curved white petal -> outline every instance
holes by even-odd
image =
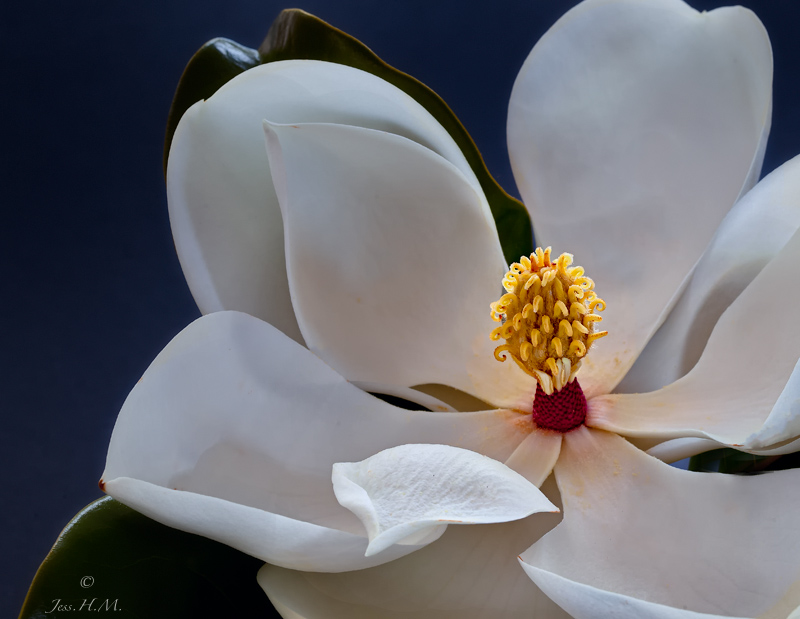
[[[651,603],[710,615],[784,617],[800,602],[800,536],[795,521],[800,502],[800,471],[790,470],[749,477],[678,470],[644,454],[619,436],[583,427],[566,435],[555,471],[563,503],[564,521],[523,554],[520,559],[537,569],[529,574],[566,610],[579,609],[578,617],[591,617],[585,611],[594,600],[625,617],[625,596]],[[684,617],[678,610],[654,609],[656,617]],[[541,571],[554,573],[565,581],[539,578]]]
[[[734,206],[723,222],[693,273],[686,289],[669,315],[618,387],[617,392],[627,393],[651,391],[671,383],[687,373],[697,362],[720,315],[786,243],[800,226],[800,157],[795,157],[767,176]]]
[[[180,333],[158,356],[126,400],[113,431],[103,479],[113,497],[114,479],[127,478],[147,482],[134,506],[171,526],[194,531],[197,510],[177,507],[187,501],[211,501],[227,515],[221,530],[237,538],[236,547],[274,563],[298,554],[292,535],[283,535],[271,525],[277,515],[367,538],[362,525],[353,514],[337,503],[330,481],[333,463],[363,459],[386,448],[407,443],[444,443],[475,451],[504,461],[531,430],[527,416],[503,410],[466,413],[411,411],[396,408],[354,387],[312,354],[267,323],[239,312],[219,312],[200,318]],[[304,545],[302,551],[313,552],[295,567],[330,569],[337,559]],[[252,538],[252,527],[237,522],[253,522],[252,509],[263,511],[265,541]],[[260,548],[283,547],[277,557],[260,555]],[[342,569],[354,569],[354,564],[343,564]],[[164,492],[174,496],[168,504]],[[215,535],[213,527],[204,534]]]
[[[597,294],[608,302],[602,327],[610,332],[585,361],[580,380],[588,396],[610,391],[622,378],[661,321],[669,305],[730,206],[757,175],[770,120],[772,67],[770,46],[764,27],[750,11],[737,7],[699,13],[681,1],[590,0],[569,11],[534,47],[515,83],[509,107],[508,140],[514,174],[533,219],[539,243],[572,253],[596,284]]]
[[[558,458],[561,446],[562,434],[557,432],[535,427],[532,433],[522,441],[509,458],[505,461],[505,465],[517,472],[538,487],[549,477]]]
[[[364,525],[370,541],[366,553],[369,557],[395,544],[414,543],[432,529],[442,529],[449,524],[485,524],[518,520],[537,512],[558,510],[536,487],[519,474],[497,461],[471,451],[446,445],[407,444],[384,450],[360,462],[334,464],[332,478],[334,492],[339,503],[354,513]]]
[[[502,619],[529,619],[533,617],[564,619],[569,617],[537,589],[519,566],[516,555],[560,521],[560,514],[535,514],[522,520],[509,523],[448,528],[440,539],[419,551],[380,567],[339,574],[303,573],[265,565],[259,573],[259,582],[283,616],[298,619]],[[555,501],[549,487],[547,482],[543,490]]]
[[[765,456],[773,456],[789,454],[800,451],[800,438],[798,438],[767,447],[759,448],[744,448],[738,447],[739,450],[756,455]]]
[[[704,452],[720,448],[725,446],[711,439],[697,438],[678,438],[661,442],[646,450],[647,454],[667,463],[671,463],[700,454]]]
[[[367,568],[393,560],[420,549],[432,541],[422,538],[413,543],[388,547],[383,553],[365,557],[369,541],[365,536],[315,524],[207,495],[167,488],[136,479],[125,477],[117,477],[104,483],[106,492],[124,504],[161,523],[216,540],[246,553],[277,565],[295,569],[334,572]]]
[[[685,619],[738,619],[727,615],[700,613],[654,603],[589,586],[563,577],[555,573],[537,568],[521,559],[520,562],[528,575],[551,599],[556,600],[569,615],[575,619],[595,619],[599,617],[612,617],[616,619]]]
[[[645,449],[638,445],[648,454],[664,462],[671,463],[712,450],[729,447],[729,444],[721,443],[715,440],[703,438],[675,438],[660,442],[656,438],[654,446]],[[793,440],[785,441],[768,447],[758,448],[745,448],[740,445],[735,446],[737,450],[742,452],[760,456],[775,456],[784,455],[800,451],[800,438]],[[641,439],[632,438],[631,442],[636,445]],[[651,440],[643,439],[649,443]]]
[[[357,387],[362,390],[370,393],[399,398],[418,405],[420,409],[426,408],[431,411],[450,412],[455,412],[458,410],[465,410],[455,408],[448,403],[432,395],[411,388],[403,387],[396,385],[388,385],[381,383],[374,383],[358,381],[350,381]],[[483,406],[479,409],[484,410],[488,407]]]
[[[392,134],[342,125],[304,124],[296,125],[265,125],[270,163],[283,214],[290,290],[298,321],[308,347],[350,380],[411,386],[436,382],[461,389],[496,406],[530,408],[536,382],[513,364],[496,362],[489,334],[496,324],[491,321],[489,305],[499,297],[505,265],[496,229],[486,200],[453,165],[427,148]]]
[[[294,60],[270,63],[249,70],[227,83],[206,101],[197,103],[183,115],[173,139],[168,162],[167,183],[170,217],[178,255],[191,290],[203,314],[226,309],[240,310],[268,321],[298,341],[302,339],[293,315],[286,278],[281,216],[269,172],[263,139],[262,121],[265,117],[278,122],[329,122],[369,127],[403,135],[428,147],[452,162],[476,188],[478,183],[457,145],[439,123],[419,104],[397,88],[375,76],[347,66],[310,60]]]
[[[796,232],[790,240],[721,316],[698,363],[687,375],[661,390],[644,394],[618,394],[594,398],[589,404],[586,424],[627,435],[671,438],[692,436],[705,437],[746,450],[759,450],[800,437],[800,332],[793,327],[793,308],[800,306],[800,288],[796,284],[800,263],[800,232]]]

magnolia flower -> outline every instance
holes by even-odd
[[[685,472],[663,463],[726,444],[759,455],[791,452],[800,446],[797,365],[800,334],[790,323],[800,292],[795,283],[800,256],[800,159],[792,160],[753,187],[758,178],[770,121],[771,51],[762,25],[748,10],[733,7],[700,14],[678,0],[588,0],[568,12],[535,46],[517,78],[509,105],[508,134],[513,171],[541,241],[574,255],[582,270],[571,270],[568,258],[552,261],[578,288],[565,287],[571,306],[525,309],[522,290],[552,264],[543,251],[507,269],[489,207],[473,172],[448,134],[413,100],[380,79],[347,67],[312,61],[275,62],[245,72],[185,114],[175,134],[167,169],[170,215],[181,264],[204,317],[189,326],[158,356],[126,401],[113,432],[103,484],[109,494],[158,521],[221,541],[267,561],[258,580],[282,616],[294,618],[662,617],[785,617],[800,604],[800,548],[794,514],[800,503],[797,470],[743,477]],[[590,346],[592,298],[587,274],[606,303],[602,325],[609,335]],[[499,340],[536,329],[549,342],[540,368],[533,335],[515,346]],[[558,398],[568,390],[589,402],[567,424]],[[563,319],[577,307],[559,345],[542,322]],[[403,410],[367,392],[398,396],[430,410]],[[496,360],[497,355],[518,354],[520,363]],[[530,412],[550,401],[550,416]]]

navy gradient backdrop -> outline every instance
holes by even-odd
[[[165,0],[161,2],[33,1],[0,6],[0,56],[3,60],[2,137],[1,315],[5,334],[0,351],[0,493],[0,576],[0,616],[16,616],[31,578],[64,524],[78,510],[101,494],[97,486],[115,416],[128,392],[156,354],[183,327],[199,315],[183,279],[172,244],[166,207],[161,158],[164,126],[174,88],[188,58],[207,40],[220,35],[257,48],[273,18],[286,6],[277,0]],[[446,100],[472,134],[497,180],[512,193],[516,193],[505,149],[505,107],[517,71],[536,40],[575,1],[448,2],[340,0],[309,0],[302,7],[361,39],[388,62],[426,82]],[[800,89],[796,75],[800,62],[800,39],[796,38],[800,9],[796,0],[763,0],[744,2],[758,13],[772,37],[775,60],[773,127],[766,158],[765,173],[800,152]],[[693,5],[708,10],[723,3],[704,0]]]

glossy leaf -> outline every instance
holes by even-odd
[[[432,90],[414,78],[386,64],[366,46],[351,36],[337,29],[316,17],[298,9],[288,9],[283,11],[273,23],[264,41],[257,52],[224,39],[216,39],[208,43],[190,60],[179,83],[169,116],[165,148],[165,167],[173,134],[181,115],[195,102],[208,97],[227,81],[247,69],[260,63],[292,59],[309,59],[322,60],[350,66],[369,72],[391,83],[408,94],[429,111],[450,134],[461,149],[478,179],[490,205],[497,227],[506,260],[510,263],[531,252],[533,248],[532,230],[527,210],[520,202],[507,194],[497,183],[488,171],[476,146],[466,130],[444,101]]]
[[[728,448],[724,448],[703,453],[692,457],[688,466],[688,470],[703,472],[717,472],[731,474],[755,474],[768,471],[800,468],[800,452],[783,455],[771,456],[759,456]]]
[[[79,617],[89,612],[101,613],[112,612],[117,617],[169,617],[173,619],[203,617],[280,617],[256,582],[256,575],[263,562],[216,542],[164,526],[140,514],[109,497],[105,497],[87,506],[65,528],[37,572],[22,609],[19,619],[27,619],[63,616],[70,612]]]
[[[260,64],[261,60],[257,51],[224,38],[215,38],[202,46],[192,57],[184,70],[175,93],[168,116],[163,161],[165,175],[171,141],[179,121],[188,108],[198,101],[207,99],[223,85],[237,75]]]

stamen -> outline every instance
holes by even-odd
[[[506,360],[507,356],[508,355],[500,356],[503,352],[508,352],[511,347],[507,345],[503,345],[496,348],[494,352],[494,355],[497,360],[502,362]]]
[[[592,333],[587,337],[586,341],[587,349],[596,340],[606,336],[609,333],[606,331]]]
[[[523,318],[528,319],[529,319],[535,314],[532,303],[527,303],[523,309],[522,314]]]
[[[594,293],[594,283],[580,266],[571,266],[573,259],[571,254],[563,253],[553,261],[551,257],[551,248],[538,248],[529,256],[522,256],[519,261],[512,264],[502,281],[505,292],[497,302],[491,304],[491,315],[494,321],[504,323],[492,331],[490,337],[494,340],[504,339],[505,343],[495,348],[495,357],[503,362],[509,355],[527,373],[535,378],[546,395],[559,391],[574,380],[576,373],[593,342],[607,334],[605,331],[595,331],[595,325],[603,319],[596,313],[605,309],[605,302]]]
[[[589,332],[588,328],[584,326],[581,322],[577,320],[573,320],[572,325],[573,330],[581,333],[585,335],[589,333]]]
[[[575,340],[570,343],[569,352],[579,358],[585,356],[586,352],[586,347],[584,343],[578,340]]]
[[[570,303],[576,303],[584,297],[585,292],[579,285],[574,284],[569,287],[568,292]]]
[[[586,306],[582,303],[578,302],[573,302],[570,307],[570,315],[585,315],[589,311]]]

